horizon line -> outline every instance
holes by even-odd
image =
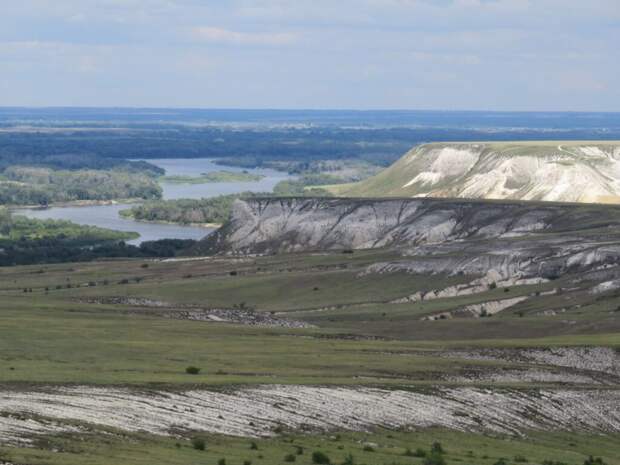
[[[415,112],[440,113],[520,113],[526,114],[537,113],[543,114],[547,113],[582,114],[620,114],[620,111],[598,110],[502,110],[480,109],[454,109],[420,108],[415,109],[395,108],[370,108],[366,109],[356,108],[279,108],[272,107],[258,108],[228,107],[152,106],[134,106],[112,105],[108,106],[86,105],[0,105],[0,110],[13,109],[46,110],[54,109],[63,110],[85,110],[92,109],[121,110],[165,110],[188,111],[236,111],[259,112],[263,111],[282,112],[356,112],[360,113],[381,112],[408,113]]]

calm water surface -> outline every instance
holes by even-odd
[[[14,212],[31,218],[68,220],[78,224],[95,226],[123,231],[133,231],[139,233],[141,237],[127,242],[138,245],[142,242],[167,238],[190,239],[202,239],[214,229],[199,227],[141,222],[120,217],[118,211],[130,208],[133,204],[117,204],[76,207],[55,207],[44,209],[21,209]],[[268,169],[247,169],[249,173],[261,174],[266,177],[257,182],[236,182],[193,184],[182,184],[162,183],[163,199],[195,198],[205,198],[248,191],[257,192],[271,192],[277,183],[292,177],[284,173]],[[167,175],[199,176],[203,173],[222,170],[233,171],[243,171],[243,169],[217,165],[206,159],[156,159],[147,161],[165,169]]]
[[[195,184],[161,183],[164,199],[195,198],[206,198],[221,195],[238,193],[246,191],[257,192],[271,192],[278,182],[292,178],[288,174],[270,169],[245,169],[218,165],[207,159],[152,159],[147,161],[165,169],[167,175],[198,176],[202,174],[217,171],[226,171],[241,172],[246,171],[253,174],[259,174],[265,177],[259,181],[253,182],[230,182]]]

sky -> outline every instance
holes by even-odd
[[[620,111],[620,0],[152,0],[0,0],[0,106],[86,106],[235,108],[348,109],[396,109],[578,111]]]

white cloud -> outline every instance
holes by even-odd
[[[123,46],[109,46],[74,44],[65,42],[45,41],[14,41],[10,42],[0,42],[0,65],[19,65],[24,69],[28,69],[35,73],[44,69],[64,72],[89,73],[106,72],[106,64],[113,62],[116,56],[125,56],[129,50]]]
[[[25,40],[27,41],[12,41],[0,42],[0,59],[4,57],[11,57],[21,59],[27,59],[35,56],[39,57],[43,55],[55,56],[66,55],[78,47],[68,43],[53,41]]]
[[[478,65],[482,63],[480,57],[474,54],[437,53],[432,53],[421,51],[416,51],[412,53],[413,60],[441,65]]]
[[[197,39],[207,42],[227,44],[244,45],[285,45],[293,43],[298,39],[298,35],[293,33],[251,33],[234,31],[222,28],[214,27],[197,27],[192,29],[192,36]]]
[[[292,107],[388,107],[540,109],[616,109],[620,108],[620,90],[614,83],[620,80],[620,55],[615,44],[620,43],[618,0],[313,0],[19,0],[0,0],[0,77],[4,90],[0,89],[0,102],[18,104],[26,99],[45,104],[85,104]]]

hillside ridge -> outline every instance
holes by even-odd
[[[584,231],[598,230],[603,235],[611,234],[620,228],[620,207],[591,204],[568,204],[547,202],[491,201],[458,199],[404,198],[370,198],[273,197],[240,199],[235,202],[230,220],[221,228],[201,241],[201,251],[209,253],[269,253],[389,247],[407,247],[458,240],[509,238],[536,234],[563,233],[580,234]]]
[[[594,294],[620,288],[620,207],[599,205],[572,205],[552,203],[500,202],[430,199],[344,199],[303,197],[299,198],[256,198],[236,201],[230,221],[200,243],[196,253],[239,256],[303,252],[324,253],[331,250],[351,253],[364,249],[391,249],[399,258],[377,262],[367,267],[365,273],[376,274],[401,272],[418,275],[469,276],[475,278],[466,285],[435,290],[427,295],[410,295],[406,301],[480,293],[493,283],[502,283],[507,286],[532,284],[554,280],[569,273],[574,276],[574,283],[588,280],[604,284],[602,288],[591,289]],[[470,307],[465,311],[488,313],[519,302],[507,300],[488,303],[484,308]]]
[[[432,143],[416,146],[390,167],[375,176],[354,184],[326,186],[334,195],[350,197],[429,197],[530,200],[589,203],[620,203],[620,141],[527,141],[523,142],[488,142]]]

